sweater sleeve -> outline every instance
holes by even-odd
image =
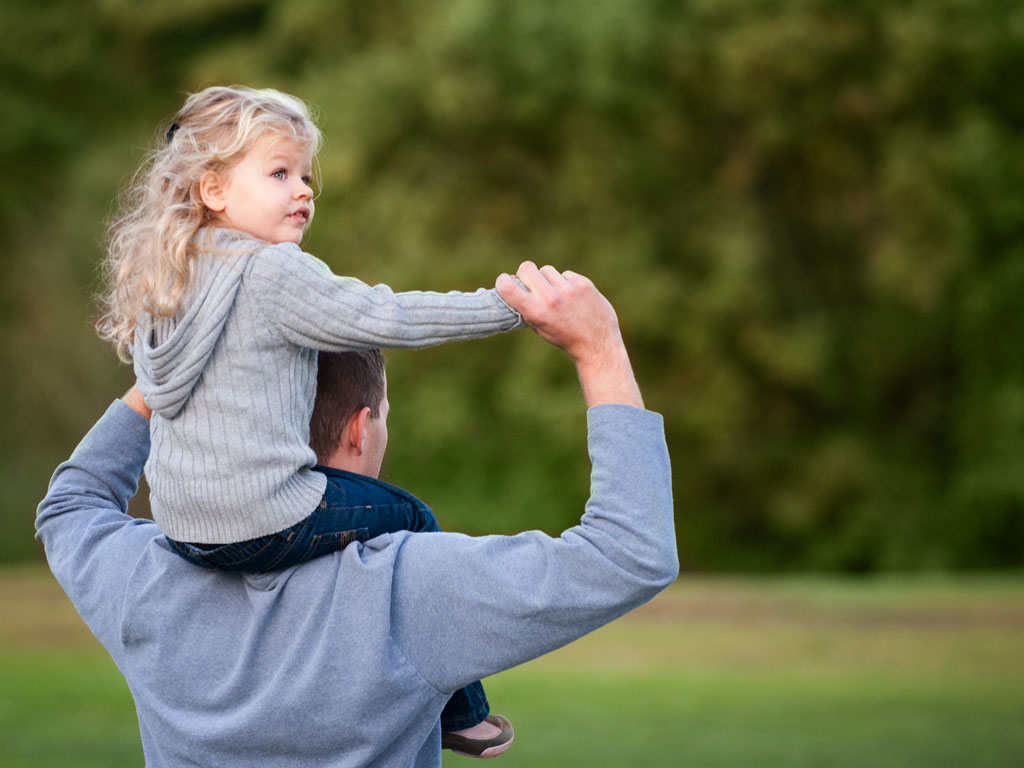
[[[35,537],[43,543],[50,568],[80,614],[96,635],[109,648],[115,647],[120,610],[132,565],[150,540],[162,535],[152,521],[134,519],[126,514],[128,502],[135,493],[149,449],[149,424],[121,400],[116,400],[75,449],[70,458],[58,466],[53,475],[46,495],[37,508]]]
[[[445,293],[421,291],[395,292],[386,285],[370,286],[355,278],[334,275],[324,263],[290,243],[265,249],[254,262],[253,273],[271,318],[287,341],[300,347],[338,351],[363,348],[422,348],[453,341],[480,338],[524,326],[521,317],[492,288],[467,293],[455,291]]]
[[[524,662],[566,644],[651,599],[678,575],[671,489],[671,473],[660,415],[626,406],[603,405],[588,411],[589,444],[592,463],[591,494],[580,523],[554,539],[534,530],[514,536],[469,537],[457,534],[393,534],[401,538],[392,592],[395,607],[393,626],[404,652],[428,682],[445,692]]]

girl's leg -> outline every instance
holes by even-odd
[[[466,729],[483,721],[491,711],[481,682],[477,681],[455,692],[451,697],[441,713],[441,731],[445,733]]]
[[[514,739],[514,730],[511,723],[504,716],[488,714],[489,707],[481,684],[478,680],[453,694],[441,715],[442,748],[464,755],[483,758],[496,757],[509,749]]]
[[[273,567],[283,568],[341,550],[354,540],[365,541],[383,534],[402,530],[415,531],[441,531],[436,519],[429,507],[407,492],[376,479],[328,468],[326,490],[318,507],[290,538],[290,548]]]
[[[375,479],[338,470],[326,469],[327,483],[322,501],[309,517],[288,529],[256,539],[223,545],[199,545],[169,540],[174,550],[188,561],[206,568],[253,573],[284,568],[341,550],[354,540],[365,541],[380,535],[401,530],[420,531],[439,531],[440,527],[433,513],[423,502],[399,488]]]

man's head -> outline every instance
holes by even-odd
[[[378,477],[388,439],[387,428],[388,402],[383,356],[380,350],[349,352],[320,352],[318,359],[318,377],[317,394],[310,425],[310,444],[320,464],[374,477]]]

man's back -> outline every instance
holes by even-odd
[[[203,765],[438,765],[440,750],[439,714],[450,694],[433,689],[403,655],[390,630],[390,605],[394,544],[383,536],[366,547],[350,546],[336,558],[326,558],[280,572],[246,576],[203,572],[169,553],[157,538],[136,569],[142,584],[129,586],[121,629],[123,648],[119,661],[137,704],[148,764],[181,765],[190,757]],[[217,612],[216,624],[201,619],[207,611]]]
[[[439,714],[450,694],[459,687],[559,647],[652,597],[677,575],[669,475],[660,416],[634,408],[604,405],[589,412],[594,491],[584,521],[555,539],[533,531],[513,537],[472,538],[457,534],[391,534],[285,571],[246,576],[209,572],[190,565],[170,551],[155,523],[130,519],[123,513],[149,449],[146,421],[118,400],[57,472],[36,520],[52,569],[91,629],[104,644],[127,679],[136,702],[147,763],[154,765],[440,765]]]

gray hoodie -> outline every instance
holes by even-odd
[[[153,522],[129,518],[123,511],[136,488],[149,437],[145,420],[118,400],[55,473],[35,522],[51,568],[81,616],[124,674],[136,705],[146,766],[157,768],[181,766],[333,766],[441,768],[439,713],[453,691],[570,642],[652,597],[678,575],[669,461],[659,415],[619,405],[599,405],[588,412],[588,444],[592,461],[591,494],[580,522],[553,539],[538,532],[474,538],[452,533],[395,532],[283,571],[243,575],[198,569],[173,553]],[[546,724],[551,738],[573,739],[557,721]]]
[[[154,413],[151,423],[152,452],[146,466],[154,519],[171,539],[215,545],[242,541],[286,529],[310,515],[325,492],[325,476],[310,470],[316,459],[308,444],[308,427],[315,395],[317,350],[426,347],[450,341],[478,338],[522,326],[521,318],[491,289],[472,293],[394,292],[385,285],[369,286],[353,278],[334,276],[325,264],[293,244],[271,245],[230,230],[212,230],[208,247],[195,259],[195,275],[190,293],[176,317],[140,322],[132,352],[139,388]]]

